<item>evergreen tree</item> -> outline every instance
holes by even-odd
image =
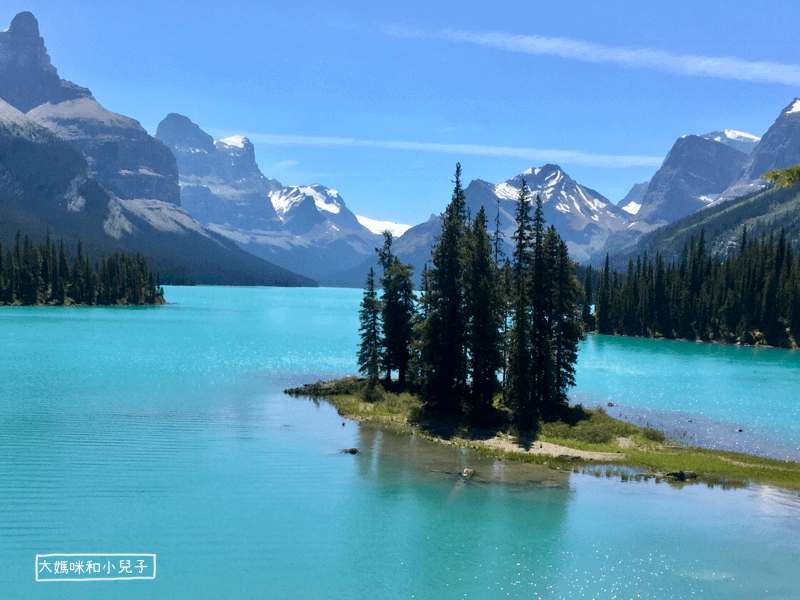
[[[545,222],[543,214],[541,197],[537,195],[536,204],[532,221],[533,243],[531,297],[531,351],[533,384],[531,401],[533,409],[539,413],[549,405],[554,373],[551,341],[551,328],[548,316],[552,311],[552,279],[551,270],[553,265],[552,246],[545,247]]]
[[[377,297],[375,285],[374,269],[371,268],[367,278],[360,313],[360,330],[361,342],[357,358],[360,372],[366,376],[369,388],[374,388],[379,379],[380,359],[380,324],[381,304]]]
[[[384,276],[380,279],[383,287],[382,306],[383,334],[382,346],[383,350],[383,363],[387,383],[391,381],[391,371],[398,369],[398,380],[401,386],[405,385],[410,358],[411,338],[415,313],[415,303],[411,269],[410,265],[402,264],[392,252],[392,234],[388,231],[384,231],[384,249],[377,249],[380,262],[384,269]]]
[[[487,423],[493,411],[493,398],[498,386],[497,373],[502,364],[502,352],[503,340],[501,332],[502,309],[497,280],[497,268],[492,255],[493,251],[490,238],[486,230],[486,216],[482,207],[473,221],[469,237],[465,282],[467,329],[466,343],[467,347],[472,388],[467,413],[472,423],[476,425]]]
[[[550,335],[553,358],[553,387],[546,408],[555,413],[568,404],[567,389],[575,385],[575,364],[577,360],[578,344],[583,334],[583,330],[578,309],[578,305],[584,291],[575,273],[576,265],[569,257],[567,246],[551,225],[547,233],[545,245],[552,248],[551,284],[552,298],[549,320],[550,324]]]
[[[583,297],[581,309],[581,319],[583,323],[586,331],[593,331],[595,328],[594,317],[591,311],[591,307],[593,302],[592,288],[593,290],[592,277],[592,269],[590,265],[586,270],[583,287]]]
[[[513,302],[512,323],[509,344],[508,367],[508,395],[515,422],[522,431],[531,429],[536,420],[532,405],[533,372],[532,365],[530,300],[528,291],[529,267],[531,252],[531,226],[530,207],[527,184],[523,179],[517,202],[515,217],[517,227],[512,237],[514,242],[512,270],[513,274]]]
[[[595,315],[598,333],[603,334],[613,334],[612,321],[610,312],[611,306],[610,270],[609,255],[606,254],[604,265],[599,278],[597,294],[597,299]]]
[[[442,217],[442,230],[432,251],[431,261],[429,313],[424,325],[420,328],[423,376],[422,396],[427,408],[436,413],[451,415],[458,414],[466,387],[466,321],[463,277],[464,263],[464,244],[466,227],[465,198],[461,183],[461,166],[457,163],[452,197]]]

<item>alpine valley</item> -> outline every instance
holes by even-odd
[[[175,113],[167,114],[152,137],[137,121],[104,108],[86,88],[60,78],[47,53],[35,16],[23,11],[0,36],[0,242],[11,244],[18,230],[38,241],[48,233],[74,247],[79,238],[92,258],[118,250],[142,252],[167,283],[361,286],[376,261],[375,248],[382,245],[382,229],[394,229],[394,251],[403,262],[412,264],[418,279],[440,230],[439,211],[447,204],[443,197],[428,221],[411,227],[367,219],[350,211],[342,194],[319,183],[287,187],[260,171],[252,144],[246,137],[236,135],[216,140],[188,117]],[[791,241],[800,236],[796,193],[771,191],[761,174],[800,163],[800,100],[793,100],[762,138],[729,129],[678,138],[651,180],[634,185],[627,197],[616,203],[571,178],[559,165],[549,164],[532,168],[498,184],[475,179],[465,188],[466,206],[472,216],[483,207],[492,228],[505,239],[507,255],[515,228],[514,211],[523,179],[531,190],[529,201],[541,198],[547,223],[555,226],[575,261],[598,264],[608,252],[618,261],[645,248],[652,251],[671,249],[703,227],[719,252],[735,244],[746,222],[750,231],[768,231],[783,224]]]

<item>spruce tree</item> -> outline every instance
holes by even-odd
[[[527,184],[523,179],[517,202],[515,217],[517,227],[512,237],[514,243],[512,268],[513,301],[512,322],[509,342],[508,365],[508,396],[514,420],[520,430],[529,430],[537,420],[531,405],[533,381],[532,372],[530,302],[528,288],[531,247],[531,223]]]
[[[545,247],[545,226],[541,197],[537,195],[536,204],[532,221],[533,245],[531,284],[531,354],[533,387],[531,400],[533,409],[539,414],[550,402],[554,369],[551,342],[551,329],[548,317],[552,309],[552,276],[551,272],[553,265],[552,246]]]
[[[469,236],[465,280],[468,362],[472,386],[467,413],[473,425],[487,424],[493,411],[493,397],[498,387],[497,374],[502,364],[502,344],[501,323],[502,313],[497,278],[497,270],[490,238],[486,230],[486,215],[482,207],[473,221]]]
[[[442,216],[442,230],[432,251],[431,257],[429,315],[420,329],[421,339],[422,395],[427,408],[435,413],[452,416],[459,414],[466,387],[466,321],[463,277],[464,263],[464,243],[466,228],[466,214],[464,193],[461,184],[461,166],[457,163],[452,197]]]
[[[391,371],[397,369],[400,386],[405,386],[410,357],[411,338],[416,310],[411,269],[410,265],[402,264],[393,253],[392,248],[393,237],[389,231],[384,231],[384,249],[376,249],[384,272],[381,282],[383,288],[382,305],[383,336],[382,344],[383,356],[383,363],[387,384],[391,381]]]
[[[552,299],[549,317],[553,367],[552,388],[546,409],[557,413],[560,409],[568,404],[567,389],[575,385],[575,364],[577,360],[578,345],[583,333],[578,306],[584,291],[575,273],[576,264],[569,258],[567,246],[551,225],[547,233],[546,245],[552,249],[551,280]]]
[[[364,295],[359,313],[361,342],[359,348],[357,359],[360,373],[364,374],[367,378],[368,388],[374,388],[379,379],[380,361],[380,324],[381,304],[377,297],[375,282],[374,269],[371,268],[366,281]]]
[[[598,280],[597,299],[595,313],[598,334],[613,334],[611,315],[610,313],[611,307],[610,266],[608,253],[606,255],[604,265]]]

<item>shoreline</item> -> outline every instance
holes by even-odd
[[[739,488],[754,483],[800,492],[800,463],[728,451],[681,445],[658,431],[633,425],[611,417],[600,407],[586,411],[585,422],[572,426],[559,422],[543,424],[536,436],[516,436],[499,427],[491,430],[472,430],[458,424],[424,421],[419,419],[420,400],[410,394],[385,393],[382,400],[367,402],[351,387],[359,382],[355,377],[285,390],[286,394],[324,399],[337,409],[338,414],[344,418],[401,434],[416,436],[438,444],[472,450],[484,457],[542,466],[556,471],[620,476],[621,481],[654,479],[677,485],[704,483],[710,487]],[[348,393],[336,393],[338,383],[344,383]]]
[[[697,344],[714,345],[740,348],[767,349],[787,351],[796,351],[800,350],[800,346],[796,345],[792,346],[776,346],[758,343],[750,344],[744,343],[740,341],[734,342],[728,342],[721,340],[709,340],[681,338],[668,338],[663,336],[659,337],[629,335],[613,333],[609,334],[603,334],[596,331],[586,331],[586,335],[594,335],[610,337],[673,342],[684,342]]]

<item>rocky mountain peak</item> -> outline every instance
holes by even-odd
[[[0,97],[23,112],[27,112],[33,108],[47,102],[56,103],[68,100],[92,96],[90,91],[71,82],[62,80],[51,63],[42,38],[39,34],[38,22],[31,12],[22,12],[15,17],[8,28],[0,33]]]
[[[174,150],[181,151],[214,153],[215,148],[213,138],[187,117],[176,113],[170,113],[158,125],[156,137]]]
[[[747,158],[746,154],[726,144],[702,136],[688,135],[678,139],[669,152],[657,173],[652,178],[642,199],[640,207],[636,213],[636,218],[652,225],[670,223],[708,205],[717,199],[738,175]]]
[[[26,37],[39,38],[38,22],[34,15],[27,10],[16,15],[12,20],[9,28],[4,31],[16,35]]]
[[[773,169],[782,169],[800,163],[800,98],[794,98],[781,112],[773,124],[752,151],[742,169],[740,177],[722,194],[722,198],[729,199],[759,190],[767,185],[766,181],[760,178],[763,174]]]

